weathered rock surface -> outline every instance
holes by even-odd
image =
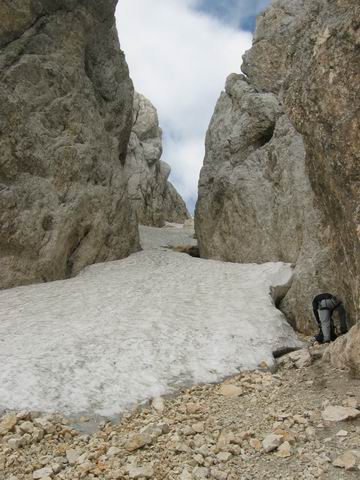
[[[199,199],[196,211],[196,230],[202,256],[240,262],[286,261],[296,263],[295,277],[292,287],[280,305],[294,325],[302,331],[310,330],[313,321],[310,308],[312,296],[325,288],[344,298],[353,323],[357,319],[359,308],[359,221],[358,214],[359,184],[358,180],[360,135],[358,110],[359,100],[356,95],[360,72],[358,49],[360,39],[358,19],[360,6],[353,0],[339,2],[278,0],[259,18],[253,47],[244,57],[243,70],[247,76],[231,75],[217,105],[207,135],[205,160],[199,184]]]
[[[123,54],[120,50],[115,26],[114,13],[117,0],[56,0],[25,0],[21,2],[0,2],[0,151],[0,288],[73,276],[88,264],[121,258],[138,249],[138,234],[136,222],[128,201],[124,167],[132,121],[133,88]]]
[[[346,300],[346,308],[350,313],[352,322],[358,322],[360,311],[360,210],[360,117],[359,113],[360,103],[358,92],[360,81],[360,3],[356,0],[319,1],[307,0],[300,22],[306,26],[306,35],[300,29],[296,36],[296,48],[288,60],[291,66],[284,88],[284,102],[291,119],[297,129],[303,136],[307,153],[306,164],[308,173],[318,206],[324,214],[330,237],[329,245],[334,265],[333,277],[336,281],[336,292]]]
[[[302,138],[295,130],[284,111],[278,98],[272,93],[259,93],[243,75],[233,74],[228,78],[225,91],[218,102],[206,139],[207,152],[199,184],[199,199],[196,211],[196,229],[201,256],[220,259],[233,262],[249,262],[264,263],[274,259],[296,264],[293,284],[282,305],[288,316],[298,328],[306,329],[311,326],[312,319],[309,308],[312,295],[333,282],[329,252],[320,245],[326,242],[327,233],[320,228],[323,223],[321,213],[316,207],[314,197],[305,167],[305,150]],[[321,271],[321,277],[316,274]]]
[[[160,160],[162,153],[162,132],[160,128],[156,109],[143,95],[135,93],[134,101],[133,124],[126,163],[127,171],[129,177],[128,188],[130,200],[136,212],[139,223],[150,226],[164,226],[166,221],[179,223],[183,223],[190,216],[183,200],[168,179],[171,170],[168,164]]]
[[[360,325],[357,325],[352,328],[348,334],[339,338],[329,346],[324,355],[324,359],[327,361],[331,361],[332,364],[339,368],[344,368],[349,370],[354,377],[360,378]]]

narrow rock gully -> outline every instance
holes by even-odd
[[[298,338],[274,304],[270,291],[290,284],[292,269],[286,264],[243,265],[193,258],[173,250],[177,245],[194,245],[192,228],[170,225],[162,229],[141,227],[142,251],[124,260],[88,267],[77,277],[69,280],[0,291],[0,480],[73,479],[225,479],[354,479],[360,476],[360,383],[322,360],[323,347],[308,347]],[[274,360],[273,351],[298,350]]]

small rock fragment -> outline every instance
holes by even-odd
[[[7,442],[10,448],[15,449],[17,449],[21,447],[23,443],[22,439],[20,436],[16,435],[16,436],[11,437]]]
[[[290,443],[286,441],[282,444],[281,444],[276,453],[276,457],[277,456],[281,458],[287,458],[291,456],[291,448]]]
[[[258,451],[260,451],[262,447],[261,441],[255,438],[253,438],[249,440],[249,443],[251,447]]]
[[[225,397],[229,397],[229,398],[241,396],[243,393],[243,389],[234,385],[226,384],[220,387],[220,394]]]
[[[350,407],[336,406],[327,406],[323,412],[322,411],[322,416],[323,420],[333,422],[337,422],[349,420],[352,420],[360,416],[360,410],[355,409]]]
[[[199,422],[197,423],[192,425],[192,429],[197,433],[203,433],[205,429],[204,424],[203,422]]]
[[[359,459],[357,457],[352,450],[348,450],[334,460],[333,465],[336,467],[343,468],[348,471],[349,470],[355,470]]]
[[[21,422],[20,427],[21,431],[25,433],[33,433],[34,429],[34,427],[33,423],[29,421],[26,421],[22,423]]]
[[[316,435],[316,431],[314,427],[309,426],[309,427],[306,428],[305,433],[308,439],[314,439]]]
[[[356,409],[359,407],[358,400],[354,397],[348,397],[342,402],[343,406],[344,406]]]
[[[265,452],[268,453],[277,449],[280,445],[283,437],[281,435],[271,434],[270,434],[263,440],[262,445]]]
[[[190,472],[189,472],[187,468],[185,468],[182,472],[180,476],[180,480],[192,480],[192,476]]]
[[[0,435],[4,435],[9,432],[13,430],[17,423],[17,418],[15,414],[8,414],[3,417],[0,423]]]
[[[159,413],[163,413],[163,412],[165,408],[165,403],[162,397],[156,397],[152,399],[152,404],[153,409]]]
[[[312,363],[312,358],[310,353],[308,349],[303,349],[297,351],[291,352],[288,356],[293,362],[294,363],[296,368],[300,369],[302,368],[309,367]]]
[[[83,452],[79,449],[68,449],[70,450],[66,450],[66,456],[68,461],[70,465],[75,465],[82,453]]]
[[[190,402],[186,404],[186,410],[188,414],[194,414],[200,411],[201,410],[201,406],[199,404],[191,402]]]
[[[43,479],[47,477],[52,477],[53,475],[53,471],[51,467],[46,467],[41,469],[33,471],[33,479],[36,480]]]
[[[219,452],[217,455],[217,459],[222,462],[227,462],[232,456],[233,455],[229,452]]]
[[[152,478],[154,474],[154,471],[152,465],[140,466],[135,466],[131,465],[127,468],[128,474],[131,479],[148,478]]]
[[[138,433],[131,435],[125,444],[125,446],[126,450],[130,451],[134,451],[152,443],[152,439],[149,433]]]
[[[225,472],[216,468],[211,468],[210,473],[212,478],[213,478],[216,480],[227,480],[228,476],[228,473]]]
[[[122,451],[119,448],[115,447],[110,447],[108,450],[106,455],[110,458],[113,457],[117,456]]]
[[[209,476],[209,469],[204,467],[197,467],[193,470],[192,474],[192,478],[195,480],[200,480],[207,479]]]

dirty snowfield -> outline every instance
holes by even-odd
[[[178,240],[192,242],[189,233],[171,227],[162,229],[142,228],[143,244],[153,246],[124,260],[88,267],[77,277],[69,280],[0,291],[0,409],[30,409],[44,411],[58,411],[74,415],[82,413],[112,416],[139,402],[161,394],[173,392],[181,386],[203,382],[215,382],[242,369],[256,367],[262,360],[271,363],[273,349],[300,345],[295,334],[282,315],[274,306],[269,294],[270,286],[286,285],[292,277],[291,267],[285,264],[244,265],[197,259],[160,247]]]

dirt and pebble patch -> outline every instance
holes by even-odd
[[[266,366],[255,372],[245,372],[218,385],[202,385],[182,390],[175,398],[155,398],[147,408],[139,408],[123,416],[119,422],[104,422],[98,431],[88,434],[75,429],[71,421],[60,415],[45,415],[34,412],[9,412],[0,418],[0,480],[101,479],[106,480],[150,479],[187,480],[316,479],[359,479],[360,472],[360,381],[349,378],[345,372],[333,368],[321,360],[323,350],[319,347],[312,348],[281,357],[276,374],[267,371]]]

